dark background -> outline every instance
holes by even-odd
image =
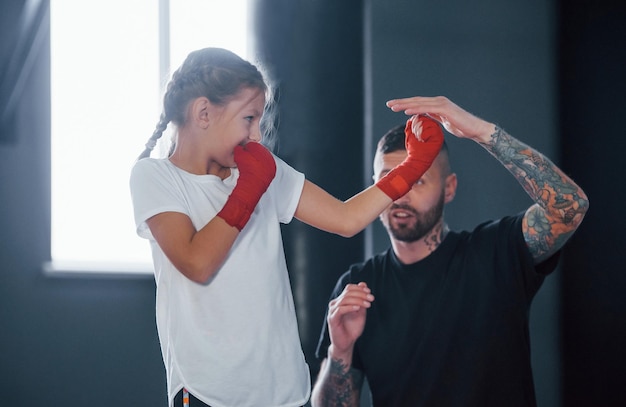
[[[258,59],[268,67],[280,90],[280,137],[276,153],[338,198],[346,199],[370,183],[374,142],[390,127],[405,120],[402,114],[389,112],[384,103],[387,99],[417,95],[444,95],[477,115],[496,122],[512,134],[548,155],[582,186],[592,202],[586,220],[565,249],[560,269],[547,280],[532,306],[531,329],[535,378],[539,406],[626,406],[626,265],[622,219],[626,101],[626,16],[621,1],[498,0],[425,2],[402,0],[256,0],[254,28]],[[154,283],[151,278],[53,277],[43,274],[41,265],[50,259],[50,62],[48,1],[12,1],[0,3],[0,406],[132,405],[136,406],[166,406],[165,378],[154,321]],[[378,222],[351,240],[332,236],[295,221],[283,228],[304,350],[314,377],[319,367],[313,355],[329,292],[339,274],[351,263],[386,247],[388,238]],[[479,146],[447,136],[460,185],[457,197],[445,213],[453,228],[470,228],[480,222],[525,209],[531,202],[508,173]],[[98,231],[86,228],[85,238]]]

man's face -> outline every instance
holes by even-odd
[[[393,239],[404,242],[414,242],[424,237],[439,222],[443,215],[444,205],[446,201],[446,178],[442,173],[440,162],[442,157],[438,157],[428,171],[415,183],[410,191],[402,197],[392,203],[380,216],[381,221]],[[407,154],[404,149],[386,154],[377,153],[374,161],[375,181],[379,179],[406,158]]]

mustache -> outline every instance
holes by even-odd
[[[416,216],[418,215],[418,212],[412,207],[408,205],[404,204],[395,204],[395,203],[391,205],[390,210],[395,210],[397,209],[406,211],[411,213]]]

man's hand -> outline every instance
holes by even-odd
[[[478,142],[488,140],[495,130],[495,125],[479,118],[461,108],[445,97],[441,96],[435,97],[416,97],[396,99],[387,102],[387,106],[394,112],[404,111],[406,115],[417,115],[426,114],[441,123],[448,132],[460,138],[468,138],[473,139]]]
[[[366,310],[371,307],[371,303],[375,299],[370,290],[363,281],[358,284],[348,284],[340,295],[329,303],[329,308],[327,320],[331,342],[331,348],[329,348],[329,357],[340,358],[347,362],[351,361],[354,344],[362,333],[365,325],[366,317]]]
[[[328,349],[328,357],[322,361],[318,378],[314,386],[311,397],[311,402],[313,407],[328,406],[345,406],[355,407],[359,405],[360,395],[364,377],[363,372],[351,367],[354,344],[362,333],[365,325],[367,308],[370,308],[374,298],[364,281],[357,284],[348,284],[337,298],[330,301],[327,319],[331,344]]]
[[[541,153],[516,139],[492,123],[483,120],[467,112],[444,97],[418,97],[390,100],[386,105],[393,111],[403,111],[408,115],[426,114],[437,120],[451,133],[460,138],[468,138],[476,141],[505,166],[517,180],[535,203],[526,212],[522,225],[522,231],[527,245],[536,264],[546,260],[560,249],[578,228],[588,209],[589,201],[584,191],[560,169]]]

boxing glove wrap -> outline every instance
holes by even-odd
[[[243,146],[236,146],[234,150],[234,159],[239,170],[239,177],[236,185],[224,206],[217,215],[226,221],[227,224],[237,228],[240,232],[248,221],[251,215],[263,194],[267,189],[274,177],[276,172],[276,165],[273,155],[262,145],[255,142],[249,142]]]
[[[437,156],[440,150],[444,140],[443,130],[438,122],[426,115],[421,115],[416,118],[410,118],[407,122],[405,128],[405,144],[408,155],[405,160],[390,171],[377,182],[376,186],[380,189],[394,201],[398,199],[410,191],[414,183],[418,181],[428,169]],[[421,121],[421,141],[416,137],[412,130],[412,119]]]

